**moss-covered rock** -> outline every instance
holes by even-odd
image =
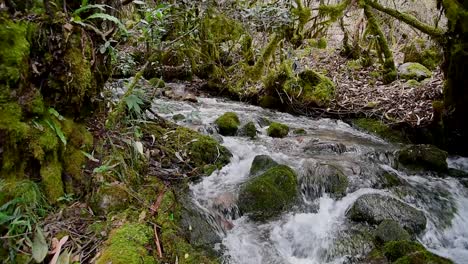
[[[265,155],[256,155],[254,159],[251,166],[250,171],[250,176],[257,176],[265,172],[269,169],[278,165],[279,164],[270,157],[271,156]]]
[[[227,112],[214,121],[217,126],[220,134],[226,136],[234,136],[237,132],[238,128],[240,124],[240,121],[236,113],[232,112]]]
[[[250,121],[252,122],[249,122],[242,127],[240,129],[238,133],[239,136],[244,136],[249,137],[252,139],[254,139],[257,135],[257,131],[254,122]]]
[[[153,243],[153,232],[151,228],[145,225],[141,224],[128,223],[112,231],[99,258],[96,261],[97,264],[106,264],[110,263],[117,264],[145,264],[158,263],[151,255],[148,251],[147,247]]]
[[[432,76],[432,72],[429,70],[424,66],[418,63],[405,63],[401,65],[400,65],[398,69],[398,73],[400,77],[400,78],[408,80],[412,79],[414,80],[421,81]]]
[[[108,185],[104,185],[98,188],[91,198],[92,202],[92,206],[94,211],[103,215],[106,215],[111,212],[119,211],[123,211],[130,205],[131,199],[129,195],[125,185],[117,183],[113,183]]]
[[[267,130],[267,132],[268,136],[278,138],[282,138],[287,136],[289,132],[289,128],[288,126],[277,122],[272,122],[274,123],[271,123]]]
[[[45,193],[50,203],[56,203],[60,197],[61,197],[65,194],[64,187],[62,179],[62,164],[59,162],[58,158],[55,154],[45,160],[41,163],[40,174]]]
[[[415,170],[431,170],[439,172],[446,172],[448,168],[447,160],[448,156],[447,152],[443,151],[436,147],[431,145],[411,145],[402,149],[397,152],[397,158],[399,163],[410,169]]]
[[[410,237],[411,238],[409,234],[405,229],[401,227],[399,223],[393,220],[389,220],[388,219],[384,220],[379,224],[374,232],[375,238],[378,242],[385,243],[391,241],[399,241],[410,240]]]
[[[172,119],[177,122],[180,121],[184,120],[187,118],[182,114],[177,114],[173,116]]]
[[[298,99],[300,103],[312,106],[316,106],[323,107],[327,106],[331,101],[335,93],[335,84],[327,77],[315,71],[311,70],[305,70],[299,73],[299,78],[297,79],[292,78],[285,82],[284,87],[284,91],[288,93],[291,96]]]
[[[253,178],[248,181],[242,186],[239,197],[239,207],[242,212],[250,215],[253,219],[262,221],[278,215],[290,206],[292,205],[297,196],[296,185],[297,180],[295,172],[290,168],[284,165],[278,165],[271,168],[261,175]]]
[[[165,83],[162,79],[158,78],[153,78],[149,80],[149,83],[156,88],[163,88],[167,85]]]
[[[385,244],[382,251],[386,258],[393,263],[406,264],[416,264],[420,263],[435,264],[449,264],[453,262],[447,260],[427,251],[421,244],[417,242],[405,241],[393,241]]]
[[[397,143],[406,142],[408,141],[404,135],[404,134],[396,130],[391,128],[387,125],[380,121],[368,118],[360,118],[352,121],[354,125],[363,130],[370,132],[391,142]]]

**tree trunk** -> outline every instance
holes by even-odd
[[[468,155],[468,63],[468,0],[443,0],[442,4],[448,20],[448,30],[446,34],[446,42],[444,45],[445,61],[442,67],[446,80],[444,91],[444,112],[442,118],[445,146],[449,151],[463,155]]]

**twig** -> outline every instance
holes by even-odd
[[[156,224],[153,224],[155,238],[155,242],[159,258],[163,259],[163,256],[160,243],[159,238],[157,232],[157,228]]]
[[[162,202],[162,200],[166,190],[166,185],[164,185],[163,189],[160,191],[156,200],[155,203],[152,204],[150,208],[151,214],[152,215],[156,214]]]

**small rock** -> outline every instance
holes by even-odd
[[[185,95],[184,94],[183,101],[194,102],[192,103],[197,103],[198,101],[197,97],[193,94],[190,93]]]
[[[186,120],[185,119],[186,117],[182,114],[177,114],[173,116],[172,119],[177,122],[178,121]]]
[[[256,137],[257,133],[257,131],[254,123],[253,122],[249,122],[246,124],[239,130],[238,135],[238,136],[242,136],[249,137],[252,139]]]
[[[318,152],[322,152],[322,151],[335,153],[340,154],[346,152],[347,150],[346,146],[344,144],[337,142],[322,142],[312,139],[314,140],[309,141],[304,148],[304,151],[313,152],[313,153]]]
[[[234,136],[237,132],[238,128],[240,124],[240,121],[236,113],[232,112],[227,112],[214,121],[217,126],[220,134],[224,136]]]
[[[315,199],[321,197],[324,192],[329,194],[332,198],[341,198],[346,195],[346,191],[349,183],[347,178],[339,167],[329,164],[318,164],[314,162],[306,161],[303,165],[303,175],[300,180],[301,192],[311,199]]]

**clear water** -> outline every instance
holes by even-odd
[[[214,120],[225,112],[232,111],[238,114],[243,124],[249,121],[256,122],[263,117],[289,125],[291,129],[302,128],[308,132],[306,136],[296,136],[291,133],[287,138],[277,139],[266,136],[266,128],[256,123],[260,136],[254,140],[241,137],[222,137],[223,143],[233,154],[230,164],[190,187],[193,200],[205,211],[214,214],[221,214],[214,204],[222,197],[231,197],[235,201],[241,184],[248,179],[251,163],[256,155],[267,154],[279,163],[286,164],[295,169],[300,176],[305,163],[312,162],[324,162],[340,165],[350,180],[347,194],[343,199],[336,200],[324,195],[315,201],[311,201],[304,195],[303,202],[291,208],[282,215],[265,223],[257,223],[245,216],[239,217],[237,213],[221,215],[232,224],[232,229],[221,225],[212,227],[222,236],[222,245],[218,245],[226,263],[252,264],[269,263],[313,264],[318,263],[353,263],[352,258],[368,253],[370,249],[365,243],[339,248],[335,246],[341,234],[352,226],[345,216],[345,212],[359,196],[369,193],[380,193],[400,199],[423,211],[428,219],[426,231],[417,239],[435,253],[450,258],[456,263],[468,263],[468,191],[456,179],[450,178],[441,179],[432,175],[408,175],[392,168],[393,152],[400,147],[390,144],[374,136],[355,130],[344,122],[328,119],[313,119],[271,111],[241,103],[209,98],[199,98],[199,103],[192,103],[159,99],[154,102],[154,110],[169,119],[176,114],[183,114],[188,118],[178,124],[206,133],[216,131],[213,126]],[[375,175],[377,170],[386,170],[395,172],[405,183],[405,192],[396,190],[376,189],[379,180]],[[346,147],[346,152],[339,154],[328,151],[308,152],[303,149],[311,140],[330,144],[343,143]],[[449,158],[449,165],[455,168],[468,170],[468,158]],[[456,211],[452,220],[446,218],[452,211]],[[236,205],[233,201],[232,210],[236,211]]]

